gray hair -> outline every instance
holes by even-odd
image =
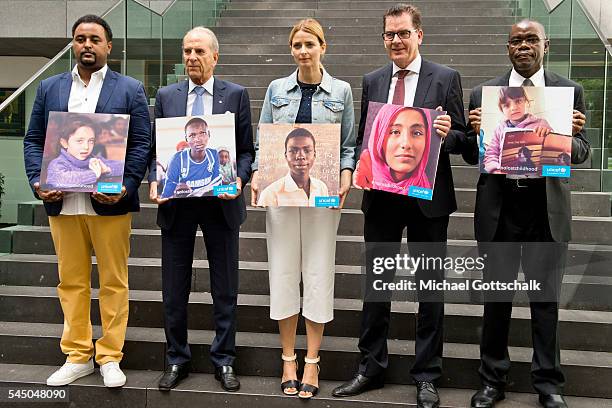
[[[219,43],[216,36],[213,31],[205,27],[201,26],[196,26],[187,32],[183,38],[183,43],[185,38],[191,34],[195,33],[199,33],[204,34],[209,38],[210,45],[214,53],[219,53]]]

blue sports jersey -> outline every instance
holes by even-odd
[[[181,184],[185,184],[190,187],[191,191],[188,196],[191,197],[200,197],[212,192],[214,186],[222,184],[222,178],[219,172],[219,163],[218,154],[215,149],[206,148],[205,159],[201,162],[194,162],[190,155],[190,149],[185,149],[176,153],[172,158],[169,164],[164,188],[162,194],[162,198],[168,198],[173,196],[177,185]]]

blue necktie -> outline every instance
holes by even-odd
[[[196,86],[192,91],[196,93],[196,97],[192,108],[192,112],[191,115],[194,116],[200,115],[204,115],[204,104],[203,95],[205,91],[205,89],[201,86]]]

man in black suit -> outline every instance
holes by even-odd
[[[530,299],[533,344],[532,383],[539,395],[539,401],[545,408],[561,408],[567,406],[561,394],[564,378],[561,368],[558,334],[558,303],[556,299],[560,287],[571,228],[570,188],[568,179],[553,177],[522,177],[497,174],[481,174],[478,182],[474,223],[476,236],[480,250],[489,256],[484,275],[485,280],[497,279],[514,280],[521,264],[526,278],[547,279],[551,292],[536,297],[533,293]],[[513,66],[512,70],[473,89],[470,97],[469,128],[468,136],[473,147],[465,152],[464,157],[469,163],[477,164],[479,152],[476,138],[480,133],[482,86],[558,86],[574,88],[573,132],[571,162],[576,164],[584,162],[588,158],[590,150],[582,128],[585,122],[583,88],[578,84],[543,68],[543,58],[550,46],[540,22],[525,20],[512,26],[507,47],[510,60]],[[471,406],[475,408],[493,407],[496,402],[503,399],[510,363],[508,352],[508,335],[512,309],[512,298],[485,299],[481,346],[481,365],[479,372],[483,386],[472,398]]]
[[[384,16],[383,40],[391,63],[364,76],[362,88],[361,115],[357,144],[362,146],[369,101],[434,109],[439,108],[448,112],[433,122],[439,136],[444,139],[439,159],[432,201],[422,200],[381,191],[364,191],[362,208],[365,218],[365,244],[386,242],[398,247],[406,226],[410,252],[420,254],[423,246],[415,243],[435,243],[425,248],[430,256],[445,256],[449,215],[457,209],[451,170],[449,153],[461,153],[466,142],[460,74],[450,68],[422,59],[418,50],[423,38],[420,12],[413,6],[400,4],[387,10]],[[333,395],[337,397],[356,395],[369,389],[382,387],[384,371],[388,366],[387,336],[390,316],[390,301],[364,301],[359,346],[362,355],[358,372],[353,379],[334,390]],[[419,407],[439,407],[439,397],[434,384],[441,376],[444,304],[440,297],[427,302],[420,302],[416,338],[416,356],[411,373],[417,385],[417,402]],[[427,271],[427,279],[443,277],[443,270]],[[368,277],[372,276],[370,254],[366,260]],[[416,280],[425,278],[425,271],[418,270]]]
[[[162,232],[162,279],[168,366],[159,383],[159,389],[168,390],[176,386],[189,372],[191,354],[187,339],[187,308],[191,285],[193,255],[195,238],[198,226],[202,229],[208,258],[216,334],[210,349],[211,359],[216,369],[215,376],[226,391],[237,391],[240,385],[233,368],[235,353],[236,314],[238,283],[238,258],[239,228],[246,218],[246,207],[240,188],[250,179],[252,162],[254,158],[249,96],[244,87],[212,77],[217,62],[219,45],[213,31],[203,27],[196,27],[187,33],[183,40],[183,57],[189,79],[160,89],[156,95],[155,118],[178,117],[192,115],[235,113],[235,126],[237,161],[237,195],[224,194],[218,197],[185,198],[168,200],[159,198],[157,192],[155,156],[150,161],[150,199],[159,204],[157,222]]]

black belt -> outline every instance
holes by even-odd
[[[510,187],[517,188],[526,188],[531,187],[544,186],[546,182],[544,177],[538,178],[521,178],[515,179],[505,177],[505,185]]]

